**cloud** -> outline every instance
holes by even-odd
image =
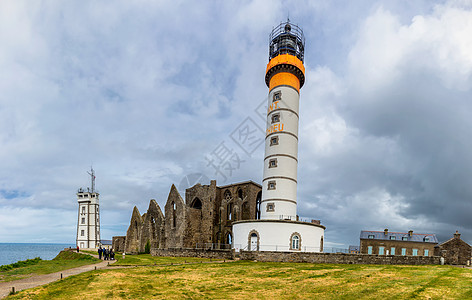
[[[139,2],[117,1],[111,6],[106,2],[71,3],[0,1],[0,162],[0,229],[8,224],[9,235],[0,235],[3,241],[36,241],[39,235],[43,241],[75,241],[76,188],[90,185],[86,171],[92,164],[97,173],[97,186],[100,192],[103,238],[124,234],[134,205],[143,210],[154,197],[163,208],[171,183],[179,184],[186,175],[200,173],[223,184],[247,180],[261,181],[263,146],[247,155],[230,136],[247,117],[257,126],[265,126],[257,111],[268,95],[264,80],[269,31],[287,16],[302,27],[306,36],[306,82],[301,92],[298,194],[300,216],[320,220],[327,225],[327,242],[337,246],[357,243],[360,229],[419,230],[438,233],[444,239],[459,228],[465,237],[472,236],[468,215],[472,191],[468,183],[472,162],[470,154],[472,45],[472,8],[467,1],[415,2],[368,1],[332,3],[331,2],[258,1],[192,3],[180,1]],[[222,142],[242,159],[241,165],[225,181],[215,173],[205,158]],[[53,221],[64,225],[62,230],[48,226]],[[31,235],[23,229],[36,226]],[[21,219],[21,227],[10,226]]]

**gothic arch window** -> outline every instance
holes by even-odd
[[[233,219],[233,204],[231,203],[230,202],[227,206],[227,220],[229,221]]]
[[[241,188],[239,188],[238,191],[238,195],[239,199],[243,200],[243,192]]]
[[[262,194],[261,190],[257,195],[256,198],[256,212],[255,219],[260,219],[261,215],[261,192]]]
[[[231,232],[227,232],[225,239],[225,243],[228,245],[232,245],[232,236]]]
[[[201,201],[198,197],[194,199],[191,204],[191,208],[198,209],[202,209],[202,203]]]
[[[172,224],[174,229],[176,226],[176,206],[175,202],[172,202],[172,220],[173,218],[172,222],[173,222]]]
[[[301,248],[301,237],[299,233],[297,232],[293,232],[290,238],[290,250],[298,250],[298,252]]]
[[[229,201],[230,200],[232,199],[232,196],[230,191],[228,190],[226,190],[224,194],[224,198]]]

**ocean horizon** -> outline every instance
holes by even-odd
[[[38,257],[44,260],[50,260],[54,258],[59,252],[65,248],[75,247],[75,243],[0,243],[0,265],[6,265],[20,261],[28,259],[32,259]]]

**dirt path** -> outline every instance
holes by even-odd
[[[13,281],[7,282],[0,282],[0,299],[2,299],[9,295],[12,290],[12,287],[14,287],[16,292],[27,289],[50,283],[61,279],[61,273],[63,278],[89,271],[97,269],[107,268],[108,264],[116,263],[116,259],[111,261],[103,261],[99,263],[65,270],[54,273],[41,275],[36,275],[31,277]],[[87,252],[82,254],[88,254]]]

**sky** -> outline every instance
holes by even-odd
[[[32,1],[0,0],[0,242],[40,242],[75,243],[78,207],[76,193],[78,188],[91,186],[88,172],[92,166],[96,173],[96,187],[100,193],[101,231],[103,239],[126,234],[134,205],[144,214],[152,198],[163,208],[172,183],[181,191],[199,181],[205,184],[212,178],[220,185],[250,180],[261,183],[263,166],[264,113],[268,91],[264,79],[268,55],[269,35],[273,27],[289,19],[303,29],[306,40],[305,60],[306,80],[300,99],[298,190],[298,214],[304,219],[319,219],[325,227],[325,246],[343,248],[358,244],[361,230],[413,231],[420,233],[435,233],[440,241],[446,241],[457,229],[467,243],[472,241],[472,1],[363,1],[276,1],[272,0],[236,1]],[[240,135],[243,128],[251,132],[251,139]],[[226,159],[216,155],[224,150]],[[227,161],[232,168],[222,168]]]

